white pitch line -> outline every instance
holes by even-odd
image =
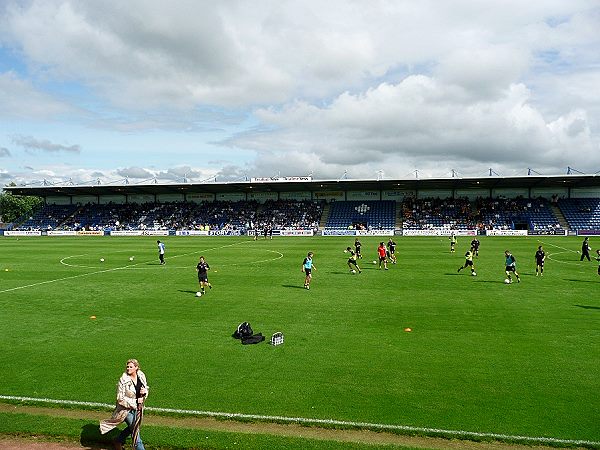
[[[540,240],[537,241],[544,245],[548,245],[567,251],[565,252],[579,253],[578,251],[566,248],[553,244],[549,242],[547,243]]]
[[[571,253],[580,254],[580,252],[578,251],[566,248],[550,243],[546,243],[539,240],[537,241],[544,245],[549,245],[558,248],[564,251],[551,253],[548,254],[548,259],[554,262],[562,264],[577,266],[579,272],[587,272],[583,266],[579,263],[582,261],[565,261],[552,258],[553,255],[557,255],[567,253]]]
[[[279,256],[275,258],[247,262],[245,263],[240,263],[220,264],[219,267],[226,267],[243,265],[248,264],[254,264],[266,262],[275,261],[284,257],[284,254],[278,251],[266,249],[263,249],[264,251],[278,254]],[[176,258],[210,251],[245,243],[250,241],[241,241],[236,243],[211,248],[173,256],[165,258],[167,260]],[[73,255],[65,257],[60,260],[60,263],[68,267],[89,268],[95,269],[98,266],[88,266],[80,264],[71,264],[64,261],[69,259],[88,255],[90,254],[84,254],[80,255]],[[144,264],[146,264],[151,261],[148,261],[135,263],[120,267],[123,269],[149,270],[152,268],[142,267],[135,267]],[[188,269],[191,267],[185,266],[186,267],[176,266],[168,266],[168,268],[177,269]]]
[[[555,260],[552,256],[561,254],[568,253],[567,251],[560,251],[562,252],[558,252],[550,253],[548,255],[548,259],[556,263],[568,265],[575,266],[579,269],[579,272],[584,272],[583,268],[581,266],[578,261],[567,261],[556,259]]]
[[[0,294],[3,293],[19,290],[42,285],[47,284],[78,278],[108,272],[124,269],[126,267],[119,267],[107,269],[75,275],[70,276],[51,280],[44,281],[27,285],[19,286],[12,288],[0,290]]]
[[[154,407],[145,407],[144,410],[164,413],[189,415],[229,419],[260,420],[264,421],[297,423],[309,425],[331,425],[385,431],[402,431],[414,433],[424,433],[428,435],[454,436],[460,438],[471,438],[478,439],[483,438],[504,441],[518,441],[532,443],[538,443],[585,446],[595,447],[600,446],[600,442],[581,440],[562,439],[550,437],[537,437],[457,430],[453,430],[425,427],[346,421],[330,419],[323,419],[252,414],[218,412],[210,411],[177,409]],[[91,402],[17,396],[0,395],[0,399],[13,401],[45,403],[59,405],[83,406],[88,407],[98,407],[108,409],[113,409],[114,405],[96,402]]]
[[[83,277],[104,273],[120,270],[123,270],[143,264],[145,264],[149,261],[145,261],[119,267],[94,271],[82,274],[74,275],[56,279],[44,281],[2,290],[0,290],[0,294],[42,285]],[[166,259],[171,259],[219,249],[245,243],[251,241],[242,241],[208,249],[200,250],[179,255],[172,256]],[[73,257],[74,256],[69,256],[60,260],[61,264],[68,266],[73,266],[63,262],[66,259]],[[280,257],[275,259],[281,259],[284,255],[280,253]],[[76,256],[86,256],[84,255],[73,255]]]

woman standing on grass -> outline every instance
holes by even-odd
[[[117,384],[117,395],[116,406],[110,419],[100,421],[100,429],[102,435],[117,427],[120,423],[125,422],[128,426],[122,431],[114,442],[115,448],[120,450],[128,436],[132,434],[133,425],[137,414],[141,414],[143,403],[148,394],[149,387],[148,387],[145,374],[140,370],[138,361],[134,359],[127,360],[125,372],[121,376]],[[135,450],[145,450],[142,440],[140,435]]]
[[[310,283],[312,279],[312,270],[317,270],[313,263],[313,252],[308,252],[307,256],[304,260],[302,266],[302,271],[305,275],[304,288],[308,290],[310,287]]]

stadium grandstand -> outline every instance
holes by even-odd
[[[486,233],[492,230],[524,231],[533,234],[600,234],[600,180],[594,175],[572,174],[558,176],[499,177],[387,180],[313,180],[308,177],[274,178],[232,183],[209,183],[36,186],[12,186],[3,188],[12,194],[40,196],[45,200],[41,209],[6,226],[6,232],[100,232],[104,233],[123,232],[202,234],[211,233],[240,235],[268,228],[276,234],[398,234],[415,235],[459,233]]]

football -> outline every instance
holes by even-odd
[[[511,280],[509,279],[505,279],[504,282],[506,284],[510,284],[511,282]]]
[[[133,261],[134,260],[134,256],[131,256],[129,259],[129,261]]]
[[[477,275],[476,272],[471,272],[472,277],[473,276],[476,276]]]
[[[377,261],[375,260],[374,259],[373,264],[377,264]]]
[[[199,291],[195,293],[196,297],[200,297],[202,296],[202,292]]]
[[[100,262],[104,262],[104,258],[100,258]]]
[[[352,274],[356,274],[356,270],[352,269],[351,272]]]

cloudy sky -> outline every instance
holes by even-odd
[[[312,175],[317,179],[372,179],[382,175],[389,179],[459,176],[485,176],[491,169],[502,176],[527,175],[528,167],[543,175],[564,174],[568,166],[585,173],[600,172],[600,4],[597,0],[415,1],[259,0],[255,1],[63,0],[0,1],[0,184],[69,181],[77,183],[157,180],[162,182],[211,180],[232,181],[247,177]]]

